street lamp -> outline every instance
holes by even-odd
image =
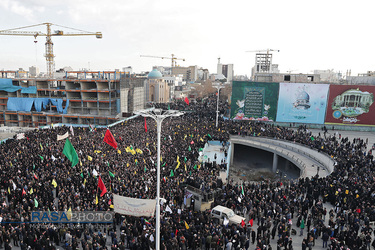
[[[152,108],[152,109],[136,111],[134,113],[138,115],[140,115],[144,117],[149,117],[155,120],[157,124],[157,187],[156,210],[156,249],[159,250],[160,248],[160,151],[161,137],[161,133],[162,121],[166,118],[171,117],[175,117],[183,115],[184,113],[177,110],[165,110]]]
[[[213,86],[213,87],[217,89],[218,92],[217,97],[217,103],[216,118],[216,129],[218,126],[218,121],[219,109],[218,111],[219,103],[219,97],[220,89],[223,88],[224,88],[224,86],[219,85]]]

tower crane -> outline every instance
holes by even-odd
[[[269,52],[273,51],[278,52],[281,50],[268,49],[266,49],[264,50],[245,51],[248,52],[257,52],[255,58],[255,68],[252,69],[256,72],[252,72],[252,77],[254,77],[254,73],[269,73],[271,69],[272,63],[272,54]]]
[[[269,54],[270,51],[280,52],[280,50],[268,49],[264,49],[266,50],[261,50],[247,51],[245,52],[257,52],[261,53],[262,52],[266,52],[266,54]]]
[[[50,23],[43,23],[39,24],[10,29],[4,30],[0,30],[0,35],[24,36],[32,36],[36,39],[39,36],[46,36],[45,50],[45,54],[47,65],[47,76],[50,78],[54,78],[55,63],[54,60],[55,55],[53,53],[53,47],[52,36],[95,36],[99,39],[103,37],[101,32],[89,32],[81,30],[63,26]],[[47,30],[46,33],[39,31],[23,31],[20,29],[24,29],[38,26],[46,26]],[[57,30],[53,32],[51,30],[52,25],[63,28],[72,29],[78,32],[73,32],[65,33],[61,30]]]
[[[174,67],[176,67],[176,60],[180,60],[185,61],[185,59],[183,58],[178,58],[174,56],[176,55],[172,54],[171,53],[171,57],[166,57],[154,56],[144,55],[140,55],[140,57],[147,57],[156,58],[167,59],[171,59],[171,65],[172,69]]]

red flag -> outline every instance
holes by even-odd
[[[241,222],[241,226],[244,227],[245,227],[245,221],[243,219]]]
[[[175,233],[176,237],[178,233],[179,232],[177,228]]]
[[[26,193],[25,189],[23,189],[22,194],[23,195],[27,194]]]
[[[147,128],[146,117],[144,117],[144,124],[145,132],[147,132]]]
[[[249,222],[250,226],[253,227],[253,220],[252,218]]]
[[[38,178],[34,172],[33,178],[34,177],[35,179],[39,179]]]
[[[187,105],[189,105],[189,100],[186,96],[184,100]]]
[[[115,139],[109,129],[107,127],[106,135],[105,133],[104,140],[102,140],[114,148],[117,149],[117,143]]]
[[[102,191],[100,195],[101,198],[107,191],[107,190],[100,176],[99,175],[98,184],[98,188]]]

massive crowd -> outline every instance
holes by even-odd
[[[178,118],[168,118],[163,121],[161,151],[162,176],[161,195],[163,199],[161,225],[161,249],[272,249],[270,242],[277,241],[277,249],[311,249],[318,244],[331,249],[369,249],[373,247],[371,221],[375,221],[374,184],[375,180],[372,150],[363,139],[350,140],[334,136],[316,136],[311,140],[311,133],[303,126],[295,129],[275,126],[271,123],[226,120],[220,119],[218,129],[215,125],[216,98],[213,96],[189,105],[181,101],[170,104],[162,104],[157,107],[184,110],[185,114]],[[117,214],[111,226],[86,225],[79,227],[72,225],[64,226],[51,224],[40,227],[27,223],[15,223],[30,221],[30,211],[92,211],[112,211],[113,194],[136,198],[151,199],[156,198],[156,170],[157,152],[156,123],[151,119],[146,119],[147,127],[146,133],[143,118],[139,117],[125,121],[110,128],[118,144],[117,150],[103,142],[105,129],[74,127],[72,132],[65,126],[26,132],[24,140],[13,138],[0,145],[0,219],[2,223],[0,231],[0,246],[10,250],[12,246],[18,246],[22,249],[55,249],[57,245],[70,249],[105,249],[110,245],[111,249],[155,249],[155,218],[143,218],[127,216]],[[324,178],[315,177],[296,180],[285,186],[279,182],[265,181],[240,185],[231,181],[226,184],[218,181],[219,168],[205,166],[198,161],[199,152],[209,140],[228,142],[230,135],[263,136],[300,143],[332,156],[336,162],[334,173]],[[213,221],[208,211],[194,211],[193,207],[186,206],[185,185],[194,183],[203,190],[220,190],[213,205],[222,204],[247,218],[245,225],[224,226]],[[61,135],[70,132],[69,139],[77,152],[80,162],[72,168],[71,163],[63,153],[65,139],[57,142],[57,135]],[[98,181],[95,172],[100,176],[109,191],[102,197],[98,193]],[[297,234],[305,236],[301,245],[294,244],[292,237]],[[329,211],[325,210],[324,203],[330,203],[334,207]],[[221,103],[222,111],[226,110],[226,103]],[[298,218],[295,226],[292,222],[292,218]],[[173,212],[165,212],[167,205]],[[177,156],[181,163],[178,168]]]

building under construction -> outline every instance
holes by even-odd
[[[144,86],[146,77],[131,75],[116,71],[85,72],[77,71],[66,72],[65,76],[61,79],[29,78],[17,71],[0,71],[0,124],[7,126],[36,127],[59,123],[76,124],[84,124],[107,125],[121,119],[125,116],[131,115],[134,111],[139,110],[144,108]]]

